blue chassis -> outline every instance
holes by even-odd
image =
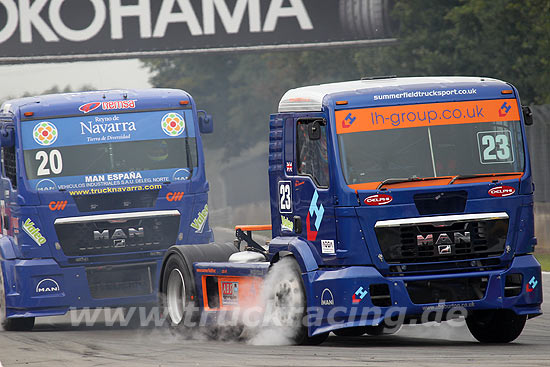
[[[151,295],[117,298],[94,299],[91,295],[84,266],[66,267],[60,267],[54,259],[44,259],[22,260],[3,260],[3,272],[6,295],[6,314],[7,318],[18,317],[32,317],[64,315],[71,309],[129,306],[144,304],[153,304],[158,302],[158,288],[156,283]],[[45,278],[53,278],[59,285],[60,291],[39,295],[34,292],[39,281]],[[146,262],[156,265],[155,279],[159,279],[162,263],[162,258],[156,258]],[[132,262],[127,265],[135,265],[140,263]]]
[[[541,314],[542,292],[540,263],[531,255],[527,255],[515,257],[510,267],[504,270],[433,275],[389,277],[382,276],[374,266],[353,266],[337,268],[317,268],[308,272],[307,255],[297,252],[293,254],[302,269],[302,276],[306,291],[308,309],[313,321],[309,326],[309,335],[311,336],[350,327],[377,325],[384,320],[384,315],[395,316],[398,309],[404,311],[406,316],[421,316],[428,308],[435,311],[442,307],[445,311],[455,307],[463,307],[468,310],[501,309],[509,309],[520,315],[536,316]],[[407,281],[464,278],[470,277],[488,277],[487,289],[483,298],[479,300],[418,305],[412,302],[405,286]],[[270,263],[263,264],[203,263],[194,263],[196,287],[201,290],[201,276],[205,273],[197,273],[196,269],[211,269],[207,276],[256,276],[267,273]],[[368,295],[356,305],[352,305],[352,296],[360,286],[368,290],[369,284],[388,284],[393,304],[389,307],[375,307]],[[504,297],[504,289],[506,274],[523,274],[522,292],[518,296]],[[330,289],[333,295],[334,305],[326,306],[321,305],[321,296],[324,289]],[[531,293],[526,291],[526,284],[534,276],[539,282]],[[203,305],[203,293],[198,291],[199,304]],[[208,311],[214,321],[216,311]],[[318,317],[320,310],[323,317]]]

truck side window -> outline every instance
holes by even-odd
[[[4,176],[10,179],[13,188],[15,189],[17,185],[16,176],[16,163],[15,146],[10,147],[3,147],[1,150],[2,167]]]
[[[299,120],[297,124],[297,171],[299,175],[310,175],[318,187],[329,187],[329,173],[327,151],[326,122],[320,120],[320,139],[314,140],[310,140],[308,132],[308,125],[318,120]]]

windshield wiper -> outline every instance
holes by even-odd
[[[456,180],[461,179],[479,178],[486,177],[508,176],[515,176],[519,174],[517,173],[488,173],[486,174],[480,174],[462,175],[458,175],[454,176],[450,182],[448,183],[449,185],[453,184]]]
[[[378,186],[376,190],[380,190],[384,185],[388,184],[403,183],[405,182],[422,181],[437,180],[447,178],[444,176],[436,177],[420,178],[416,176],[412,176],[408,178],[391,178],[383,180]]]

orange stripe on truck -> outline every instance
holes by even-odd
[[[509,121],[520,121],[517,99],[499,99],[493,100],[469,101],[407,105],[341,110],[335,112],[336,122],[336,130],[338,134],[366,131],[374,131],[390,129],[420,127],[457,124]]]

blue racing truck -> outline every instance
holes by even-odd
[[[518,91],[509,83],[489,78],[449,77],[395,78],[389,77],[313,86],[290,90],[281,99],[278,113],[270,116],[269,179],[272,224],[267,226],[240,226],[236,228],[238,244],[247,244],[226,262],[216,263],[203,262],[185,246],[174,246],[165,255],[160,288],[167,300],[168,315],[173,324],[182,324],[190,310],[199,309],[201,315],[212,315],[241,306],[245,308],[258,302],[258,288],[280,263],[287,263],[286,270],[269,282],[266,299],[271,301],[269,311],[280,319],[280,325],[297,326],[292,339],[297,343],[320,343],[332,332],[342,335],[380,334],[395,324],[450,320],[462,315],[474,337],[482,342],[510,342],[520,335],[527,319],[541,314],[542,293],[540,265],[532,255],[535,245],[533,207],[533,184],[524,126],[533,124],[529,108],[521,106]],[[264,246],[252,239],[252,231],[271,229],[273,238]],[[298,317],[288,316],[291,305],[298,309]]]
[[[212,132],[212,119],[203,111],[198,111],[191,96],[184,91],[167,89],[117,90],[51,95],[11,100],[2,104],[0,118],[1,174],[0,181],[1,233],[0,240],[0,319],[5,330],[32,330],[36,316],[64,315],[70,308],[91,308],[157,304],[157,287],[163,257],[167,249],[174,244],[209,243],[213,238],[208,222],[208,184],[206,179],[200,134]]]

